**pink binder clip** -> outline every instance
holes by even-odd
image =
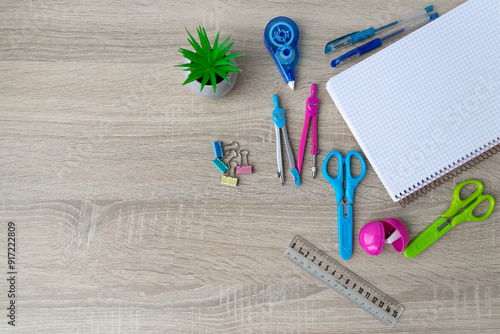
[[[248,153],[250,153],[246,150],[240,150],[239,154],[241,158],[240,162],[241,166],[237,166],[236,169],[236,174],[252,174],[252,166],[248,165]]]

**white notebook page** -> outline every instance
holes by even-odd
[[[396,201],[483,152],[488,148],[500,143],[500,0],[470,0],[395,43],[330,79],[326,87],[353,134],[392,198]]]

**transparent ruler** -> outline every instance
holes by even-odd
[[[388,327],[393,327],[401,315],[404,309],[402,305],[398,303],[370,284],[313,246],[300,236],[296,236],[292,241],[284,256],[292,262],[316,278],[348,300],[352,302]]]

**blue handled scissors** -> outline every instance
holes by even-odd
[[[335,192],[337,207],[339,250],[341,258],[348,261],[352,254],[353,232],[353,212],[352,207],[354,196],[354,190],[366,174],[366,164],[360,153],[356,151],[349,151],[344,160],[340,152],[336,151],[331,151],[326,157],[322,166],[322,172],[324,177],[333,187]],[[338,161],[338,172],[335,178],[331,177],[327,170],[327,165],[329,160],[334,155]],[[359,176],[353,178],[351,171],[351,160],[352,156],[356,156],[361,163],[362,169]],[[344,164],[346,169],[345,178],[345,189],[344,186]]]

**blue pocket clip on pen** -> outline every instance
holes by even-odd
[[[271,54],[285,81],[293,91],[294,90],[295,74],[295,67],[299,58],[298,42],[299,36],[299,30],[294,21],[286,17],[276,17],[269,22],[265,28],[264,39],[265,44]]]

